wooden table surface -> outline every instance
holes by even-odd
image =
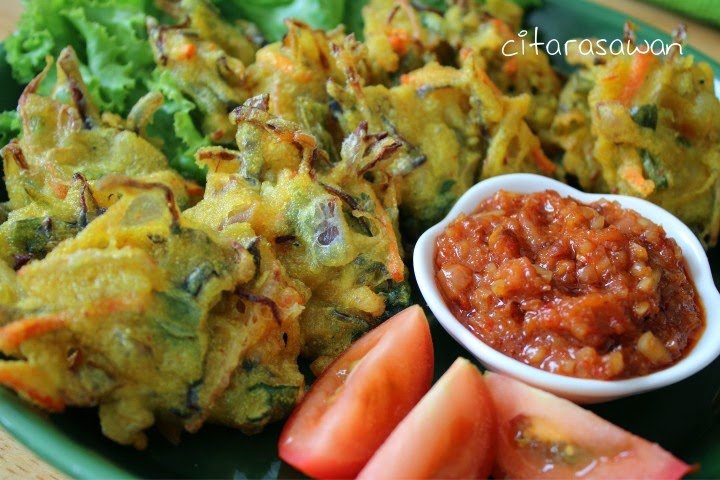
[[[641,19],[647,23],[665,31],[672,31],[681,21],[687,24],[690,33],[689,44],[695,47],[720,63],[720,30],[696,23],[686,19],[682,19],[676,15],[633,0],[592,0],[598,3]],[[0,479],[66,479],[66,476],[45,463],[1,428],[0,429]],[[0,42],[13,30],[21,11],[20,0],[0,0]]]

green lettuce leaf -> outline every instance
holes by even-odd
[[[44,67],[47,56],[56,57],[63,48],[69,45],[73,47],[84,66],[83,75],[99,108],[125,115],[144,92],[142,83],[151,73],[154,67],[152,53],[147,41],[145,18],[148,13],[159,14],[150,0],[46,0],[42,1],[25,2],[25,8],[17,29],[5,42],[7,62],[11,65],[14,78],[21,83],[26,84]]]
[[[45,58],[49,55],[55,56],[61,50],[62,46],[74,43],[74,33],[67,20],[58,13],[63,7],[67,7],[67,0],[48,0],[44,2],[24,2],[25,7],[16,31],[6,39],[4,43],[7,61],[12,67],[12,75],[20,84],[27,84],[45,65]]]
[[[197,115],[197,105],[185,97],[168,71],[156,70],[148,83],[148,89],[160,91],[164,97],[164,102],[159,111],[155,113],[152,121],[147,129],[147,135],[161,142],[159,146],[168,158],[171,166],[187,178],[195,180],[201,183],[205,181],[206,171],[196,164],[194,154],[201,147],[211,145],[210,141],[193,122],[192,115]]]
[[[12,139],[18,136],[21,131],[21,125],[19,116],[17,112],[13,110],[11,111],[0,112],[0,148],[6,145]]]
[[[20,119],[17,111],[7,111],[3,112],[0,112],[0,148],[4,147],[12,139],[16,137],[20,134],[21,126]],[[8,197],[4,182],[0,181],[0,224],[6,219],[6,212],[4,213],[2,202],[6,201]],[[2,178],[3,168],[2,162],[0,162],[0,178]]]
[[[343,20],[343,22],[346,26],[348,33],[355,33],[356,37],[360,39],[364,39],[362,34],[363,30],[362,9],[370,0],[345,0],[345,10]]]
[[[249,20],[256,24],[265,37],[271,41],[279,40],[287,31],[284,22],[285,18],[293,18],[301,20],[316,28],[331,29],[343,22],[346,5],[350,5],[354,8],[363,2],[353,2],[348,0],[237,0],[215,0],[215,2],[222,11],[235,17],[239,16]]]
[[[152,51],[148,46],[144,8],[136,11],[111,8],[106,6],[98,6],[91,8],[75,7],[67,10],[64,14],[84,40],[84,62],[87,66],[90,81],[88,86],[101,109],[115,112],[126,113],[145,92],[143,81],[155,67]]]

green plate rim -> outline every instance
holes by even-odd
[[[45,413],[28,405],[14,394],[3,387],[0,391],[0,424],[18,440],[46,462],[74,478],[128,478],[133,477],[127,471],[116,465],[109,459],[100,455],[94,450],[73,441],[69,441],[65,433],[50,423]],[[67,460],[76,457],[83,457],[85,463],[76,463]]]

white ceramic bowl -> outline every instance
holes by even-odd
[[[446,218],[425,232],[417,242],[414,252],[414,270],[420,290],[432,311],[446,331],[460,343],[488,369],[505,374],[552,393],[579,403],[596,403],[653,390],[682,380],[696,373],[713,361],[720,353],[720,296],[714,284],[710,267],[706,254],[697,238],[685,224],[665,210],[647,201],[630,196],[603,194],[587,194],[550,178],[529,174],[511,174],[496,177],[480,182],[461,197]],[[689,354],[669,368],[637,378],[609,381],[575,378],[552,373],[528,365],[503,354],[484,343],[457,320],[444,301],[435,280],[434,258],[436,238],[445,230],[446,226],[462,212],[471,214],[482,200],[491,196],[499,190],[521,193],[540,192],[549,189],[554,190],[564,196],[569,196],[588,204],[601,198],[617,201],[622,207],[634,210],[664,228],[668,236],[674,238],[682,250],[691,276],[703,305],[706,316],[706,327],[701,337]]]

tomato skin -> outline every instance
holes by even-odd
[[[421,307],[413,305],[394,316],[358,340],[330,365],[313,384],[310,390],[288,419],[279,439],[279,457],[307,475],[318,478],[353,478],[357,474],[394,428],[428,390],[432,382],[434,363],[432,341],[428,322]]]
[[[499,423],[498,450],[494,478],[562,478],[581,477],[585,479],[628,479],[667,479],[680,478],[690,471],[690,467],[657,445],[630,433],[573,403],[550,394],[503,375],[486,372],[485,378],[495,403]]]
[[[480,371],[466,359],[458,358],[424,397],[400,423],[359,474],[358,479],[372,480],[406,478],[487,478],[493,468],[496,451],[497,421],[492,398]]]

